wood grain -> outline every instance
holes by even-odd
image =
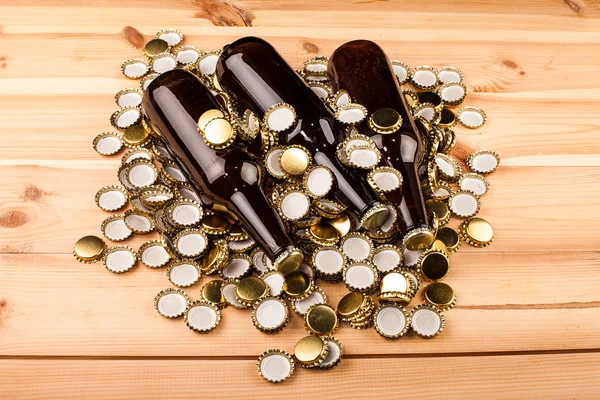
[[[599,389],[600,357],[600,235],[598,209],[600,190],[600,124],[596,118],[600,94],[600,6],[596,0],[530,1],[373,1],[369,0],[276,2],[260,0],[29,0],[0,0],[0,237],[0,397],[33,399],[233,397],[250,399],[271,396],[297,398],[399,398],[596,398]],[[113,97],[118,90],[139,84],[121,77],[120,64],[128,58],[139,57],[142,44],[165,26],[183,30],[187,42],[206,50],[218,48],[245,34],[268,39],[294,67],[317,54],[328,54],[345,41],[361,38],[377,41],[391,57],[413,65],[455,65],[465,72],[469,104],[483,107],[489,120],[481,130],[456,129],[460,140],[453,155],[462,160],[473,150],[489,148],[500,152],[503,165],[489,178],[493,189],[482,198],[482,214],[495,226],[495,242],[487,249],[464,247],[451,258],[452,266],[447,281],[457,291],[458,305],[446,313],[446,331],[433,341],[410,336],[391,343],[372,331],[357,331],[343,325],[336,333],[348,358],[330,372],[298,370],[288,383],[270,386],[255,373],[255,358],[267,348],[290,350],[304,333],[300,318],[294,315],[288,329],[274,337],[262,334],[253,327],[248,312],[226,308],[220,328],[208,335],[196,335],[180,320],[165,320],[151,306],[156,292],[169,286],[164,269],[152,270],[140,265],[124,276],[111,274],[100,265],[77,264],[71,254],[74,241],[86,234],[99,234],[99,225],[108,214],[96,208],[92,197],[101,186],[115,183],[119,157],[99,157],[90,146],[95,135],[111,129],[107,119],[116,109]],[[333,306],[346,291],[341,285],[323,284]],[[194,300],[208,276],[187,291]],[[135,248],[154,234],[126,241]]]

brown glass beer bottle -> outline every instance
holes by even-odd
[[[143,106],[145,114],[153,128],[161,134],[170,151],[195,187],[203,192],[215,203],[224,205],[236,214],[244,228],[259,245],[268,257],[274,261],[278,270],[285,273],[293,271],[303,260],[303,254],[294,244],[287,233],[280,217],[267,201],[262,185],[263,173],[259,164],[244,151],[232,146],[217,150],[208,146],[198,129],[199,118],[209,110],[219,110],[219,105],[210,91],[198,78],[191,73],[183,70],[173,70],[160,75],[149,86],[144,95]],[[224,121],[221,128],[226,132],[230,127]]]
[[[410,249],[420,249],[429,247],[433,242],[434,236],[426,210],[418,173],[419,167],[425,156],[423,143],[419,132],[407,107],[396,77],[389,60],[381,48],[375,43],[365,40],[357,40],[346,43],[335,50],[328,61],[328,73],[335,90],[347,90],[353,101],[364,106],[371,117],[355,126],[359,133],[370,137],[379,149],[382,155],[381,164],[399,170],[404,180],[401,189],[385,194],[389,201],[396,206],[400,216],[398,225],[404,236],[404,245]]]

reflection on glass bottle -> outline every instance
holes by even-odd
[[[336,156],[336,146],[344,139],[341,127],[318,97],[268,42],[255,37],[245,37],[226,46],[217,64],[217,76],[221,88],[231,96],[240,112],[248,110],[261,118],[274,105],[283,103],[291,105],[294,109],[297,117],[295,124],[279,133],[279,143],[286,145],[302,145],[308,149],[317,164],[327,166],[334,174],[336,183],[330,192],[332,197],[360,217],[366,229],[376,229],[388,219],[389,211],[378,200],[366,182],[357,174],[341,165]]]
[[[159,76],[150,85],[144,94],[143,103],[145,113],[152,127],[161,134],[171,154],[186,172],[194,186],[205,193],[215,203],[222,204],[235,213],[246,231],[272,260],[278,260],[279,269],[285,271],[294,270],[302,261],[302,253],[297,249],[287,233],[279,216],[266,199],[262,185],[262,171],[260,165],[245,152],[235,147],[229,147],[219,150],[209,147],[198,130],[198,120],[206,111],[219,109],[219,105],[208,88],[203,85],[198,78],[189,72],[181,70],[173,70]]]
[[[333,88],[346,90],[354,102],[364,105],[371,116],[370,121],[365,120],[355,126],[358,132],[371,138],[379,149],[382,155],[381,165],[392,167],[400,171],[403,178],[402,189],[387,193],[388,200],[397,207],[401,218],[398,223],[401,231],[404,235],[404,244],[409,248],[415,249],[428,247],[432,244],[434,237],[426,211],[418,173],[419,167],[425,156],[422,139],[406,104],[391,64],[383,50],[375,43],[365,40],[358,40],[344,44],[334,51],[329,60],[328,71]],[[391,131],[379,130],[375,118],[380,117],[383,125],[393,127]],[[394,125],[394,117],[398,123]]]

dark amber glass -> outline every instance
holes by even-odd
[[[150,85],[144,94],[143,105],[145,113],[154,129],[161,134],[170,151],[195,188],[203,192],[215,203],[224,205],[236,214],[246,230],[272,260],[286,250],[292,248],[294,244],[288,235],[279,216],[268,202],[262,184],[262,169],[247,153],[233,147],[217,151],[208,147],[198,131],[197,122],[200,116],[207,110],[220,108],[211,92],[192,73],[181,70],[173,70],[160,75]]]
[[[390,62],[383,50],[375,43],[365,40],[358,40],[344,44],[334,51],[328,63],[328,72],[335,90],[344,89],[349,93],[353,101],[365,106],[370,114],[381,108],[391,108],[399,112],[403,122],[398,131],[390,134],[380,134],[370,128],[367,119],[356,126],[359,133],[371,137],[382,153],[382,165],[393,167],[400,171],[403,177],[402,191],[389,192],[388,199],[398,208],[400,217],[399,226],[403,234],[414,228],[427,228],[431,225],[426,211],[418,173],[418,169],[424,158],[424,148],[421,136],[408,109]]]
[[[359,175],[340,164],[336,156],[336,145],[345,139],[342,128],[318,97],[268,42],[255,37],[245,37],[226,46],[217,64],[217,75],[220,85],[235,101],[239,111],[249,110],[261,118],[271,106],[280,103],[287,103],[294,107],[297,117],[297,123],[279,135],[281,145],[304,145],[311,153],[316,163],[327,166],[335,174],[336,184],[332,189],[331,196],[361,217],[379,203],[368,184]],[[384,209],[368,221],[371,228],[380,226],[390,213]]]

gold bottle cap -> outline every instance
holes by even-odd
[[[160,241],[156,240],[152,240],[146,242],[141,245],[138,251],[139,257],[142,262],[145,265],[150,268],[159,268],[165,266],[171,259],[171,257],[167,251],[163,246]]]
[[[269,288],[265,282],[261,279],[257,277],[250,276],[243,279],[237,284],[235,294],[236,297],[239,302],[246,305],[252,305],[262,298],[269,294]]]
[[[437,93],[446,105],[452,106],[456,106],[462,103],[466,96],[467,92],[467,88],[463,83],[449,82],[439,87]]]
[[[162,208],[156,210],[154,214],[154,221],[155,229],[158,233],[162,234],[167,233],[171,233],[171,227],[168,225],[163,217],[164,211]]]
[[[456,135],[454,131],[453,130],[449,128],[445,128],[444,131],[445,141],[444,139],[443,148],[441,144],[440,147],[439,151],[446,154],[449,154],[454,147],[456,143]]]
[[[168,187],[163,185],[152,185],[143,188],[139,192],[139,198],[143,205],[150,208],[159,207],[166,203],[174,197],[172,190]]]
[[[292,272],[297,270],[299,266],[304,260],[304,256],[301,250],[297,248],[292,248],[286,250],[277,256],[273,265],[274,269],[279,272],[285,275]]]
[[[279,383],[288,379],[293,373],[295,369],[295,361],[293,357],[285,351],[273,349],[265,352],[260,356],[257,362],[258,373],[266,380],[273,383]]]
[[[338,107],[335,113],[335,118],[340,122],[347,124],[355,124],[359,123],[365,119],[368,113],[366,108],[360,104],[354,103],[349,103]]]
[[[229,249],[231,252],[236,253],[244,253],[251,250],[256,246],[256,242],[251,238],[244,240],[239,240],[234,242],[230,242],[228,243]]]
[[[310,333],[320,336],[329,335],[337,329],[339,325],[339,321],[336,313],[328,304],[313,304],[307,311],[305,315],[304,322],[305,329]]]
[[[188,184],[178,185],[174,192],[176,198],[194,201],[199,204],[204,204],[201,198],[193,187]]]
[[[226,305],[226,300],[223,294],[222,289],[225,284],[223,280],[216,279],[208,282],[202,287],[201,293],[202,299],[216,306],[221,308]]]
[[[227,235],[226,239],[231,242],[242,241],[244,241],[250,239],[249,236],[242,226],[238,224],[233,224],[230,229]]]
[[[292,306],[295,313],[301,316],[304,316],[310,307],[316,304],[327,304],[327,297],[325,292],[319,287],[315,286],[313,292],[306,298],[302,300],[296,300],[292,302]]]
[[[479,197],[474,193],[469,191],[459,190],[451,195],[448,201],[450,210],[454,216],[461,218],[467,218],[475,216],[479,212],[480,208],[480,204]]]
[[[313,206],[315,207],[316,211],[320,211],[325,214],[319,214],[326,218],[336,218],[346,209],[343,205],[331,199],[322,198],[313,200]]]
[[[446,128],[450,128],[456,125],[457,120],[456,116],[453,111],[447,108],[443,108],[441,112],[439,124],[440,127]]]
[[[145,61],[140,59],[129,59],[122,63],[121,70],[124,76],[130,79],[137,79],[141,78],[149,72],[150,68],[149,64]]]
[[[188,287],[197,283],[200,278],[201,274],[199,265],[195,261],[189,260],[173,260],[170,264],[166,272],[166,274],[170,282],[179,287]]]
[[[145,91],[150,84],[154,79],[160,75],[160,74],[153,72],[146,74],[140,81],[140,86],[143,91]]]
[[[411,84],[417,89],[423,91],[427,91],[435,89],[437,87],[438,83],[437,71],[435,69],[428,66],[418,66],[413,69]]]
[[[105,250],[102,258],[105,268],[114,273],[123,273],[132,269],[135,265],[137,261],[137,254],[131,247],[122,245],[113,246]]]
[[[277,207],[280,214],[283,218],[289,221],[296,221],[306,217],[309,213],[311,204],[309,196],[301,190],[293,187],[291,187],[284,190],[280,197],[280,201]]]
[[[355,315],[360,311],[362,306],[365,301],[366,296],[362,293],[358,292],[352,292],[345,295],[339,302],[337,307],[337,311],[339,315],[343,318],[347,318],[351,317]]]
[[[332,226],[322,221],[317,224],[310,226],[308,231],[310,240],[317,244],[324,246],[333,245],[338,242],[339,236],[338,231]]]
[[[176,46],[183,41],[184,36],[181,32],[175,29],[171,28],[166,28],[168,29],[163,29],[156,34],[155,38],[164,40],[170,47]]]
[[[431,197],[434,199],[440,200],[444,200],[448,199],[451,195],[455,193],[454,189],[447,182],[443,181],[439,181],[437,185],[433,190]]]
[[[467,106],[460,109],[458,113],[458,121],[464,126],[471,129],[475,129],[481,127],[486,121],[487,117],[484,111],[477,107]]]
[[[124,214],[124,221],[126,226],[133,232],[139,234],[144,234],[152,232],[154,228],[153,216],[151,214],[141,211],[133,209],[128,209]]]
[[[470,218],[462,223],[459,229],[460,236],[466,243],[475,247],[484,247],[490,244],[493,239],[493,229],[489,222],[481,218]]]
[[[152,139],[149,133],[144,127],[141,123],[137,123],[132,125],[125,129],[123,136],[123,141],[124,145],[130,148],[135,149],[141,148],[147,145]]]
[[[459,83],[463,82],[464,78],[462,71],[452,66],[445,66],[437,70],[437,75],[439,80],[441,84],[452,83]]]
[[[468,156],[466,162],[468,167],[474,172],[481,174],[490,174],[494,172],[498,166],[500,162],[500,157],[496,152],[488,150],[483,150],[472,153]]]
[[[170,46],[167,42],[161,39],[156,39],[156,38],[147,42],[144,47],[143,51],[147,57],[152,58],[168,51]]]
[[[439,310],[444,311],[448,310],[454,307],[456,303],[456,299],[454,290],[446,283],[438,282],[434,282],[426,287],[423,292],[423,297],[425,301],[429,304],[436,306]]]
[[[410,318],[406,310],[402,306],[393,304],[383,304],[375,311],[373,319],[375,329],[379,335],[388,339],[397,339],[403,337],[408,331],[410,327]]]
[[[395,110],[391,108],[380,108],[372,113],[369,119],[369,127],[374,131],[381,134],[389,134],[397,131],[400,127],[402,123],[402,118],[400,114]]]
[[[217,240],[212,243],[208,252],[202,259],[201,264],[201,269],[205,274],[209,275],[223,268],[229,257],[230,252],[227,241],[223,240]]]
[[[295,300],[304,299],[310,295],[314,289],[314,287],[311,278],[306,274],[302,272],[298,271],[294,271],[284,275],[285,280],[283,289],[287,296]]]
[[[438,250],[442,252],[446,255],[448,256],[449,254],[449,252],[444,242],[438,239],[436,234],[436,239],[432,245],[431,249]]]
[[[322,339],[328,344],[329,350],[327,355],[323,362],[321,362],[318,366],[320,369],[325,370],[331,369],[337,366],[341,362],[343,355],[343,348],[341,342],[332,336],[327,336]]]
[[[206,124],[205,129],[200,131],[208,146],[214,149],[222,149],[227,147],[234,142],[236,135],[236,131],[228,120],[224,118],[216,118],[211,120]]]
[[[400,85],[407,83],[411,78],[412,72],[409,66],[403,62],[396,60],[392,60],[391,62],[393,70],[395,74]]]
[[[308,150],[302,146],[298,145],[291,145],[284,149],[279,158],[279,163],[283,172],[293,177],[301,176],[308,168],[312,160]]]
[[[461,190],[465,190],[470,191],[474,193],[479,196],[486,194],[490,187],[489,181],[483,176],[479,174],[475,173],[468,173],[461,176],[459,180],[458,185]]]
[[[136,148],[128,150],[122,157],[121,160],[121,164],[124,165],[136,159],[144,159],[148,161],[153,161],[153,156],[151,151],[145,148]]]
[[[456,252],[460,247],[460,241],[458,233],[454,229],[447,227],[439,229],[436,238],[437,239],[443,242],[447,249],[449,253]]]
[[[347,214],[341,214],[340,216],[332,219],[327,219],[323,220],[324,223],[330,225],[335,228],[338,232],[339,236],[342,237],[348,234],[352,228],[352,222]]]
[[[457,161],[450,157],[444,154],[438,153],[435,157],[435,162],[438,169],[439,175],[445,180],[453,182],[458,180],[462,174],[462,170],[460,166]]]
[[[417,265],[418,270],[421,276],[427,280],[432,281],[438,281],[444,278],[448,272],[449,268],[449,260],[447,255],[441,250],[432,248],[424,252],[420,257]]]
[[[269,291],[269,295],[273,297],[279,297],[283,292],[285,281],[284,275],[279,272],[275,271],[269,271],[261,274],[259,278],[263,280],[267,284]]]
[[[231,227],[231,225],[228,220],[224,217],[216,214],[207,214],[202,217],[200,229],[207,234],[212,235],[223,235],[228,233]]]
[[[397,293],[410,294],[412,290],[412,281],[407,275],[402,272],[392,272],[383,276],[381,280],[380,289],[380,293]]]
[[[124,188],[120,186],[111,185],[104,187],[97,192],[95,196],[95,201],[98,207],[106,211],[115,211],[119,210],[124,207],[127,203],[129,198],[128,192]]]
[[[303,66],[303,70],[306,74],[317,75],[323,75],[323,76],[327,75],[327,71],[328,57],[324,56],[316,56],[304,62]]]
[[[343,237],[340,243],[341,250],[350,260],[355,261],[370,260],[372,256],[374,248],[372,241],[365,235],[361,233],[353,232]]]
[[[190,304],[185,312],[184,317],[187,326],[192,330],[198,333],[206,333],[211,331],[219,325],[221,318],[221,313],[217,307],[207,301],[201,300],[196,300]]]
[[[432,130],[430,125],[436,122],[440,118],[440,114],[436,110],[436,108],[433,104],[427,103],[415,105],[413,112],[414,118],[422,123],[425,127],[425,131],[430,132]]]
[[[142,159],[137,159],[125,165],[124,175],[126,180],[132,188],[141,189],[154,185],[158,177],[158,171],[152,162]]]
[[[303,177],[303,187],[310,196],[314,198],[319,198],[325,196],[332,189],[334,182],[334,177],[331,171],[327,166],[315,165],[307,169]]]
[[[190,302],[190,300],[186,292],[180,289],[168,288],[158,293],[154,300],[154,305],[157,312],[167,318],[176,318],[182,316],[186,311]]]
[[[173,242],[173,241],[170,236],[166,233],[162,233],[160,237],[160,242],[163,247],[167,253],[172,259],[176,259],[178,257],[177,255],[177,251]]]
[[[384,244],[379,246],[374,250],[373,254],[372,261],[375,266],[379,271],[379,272],[386,273],[394,270],[400,266],[402,262],[402,251],[398,247],[391,244]]]
[[[374,290],[379,282],[379,273],[376,267],[368,261],[356,261],[348,264],[343,271],[343,277],[346,287],[351,291],[358,291],[368,293]]]
[[[225,118],[225,115],[221,110],[217,109],[212,109],[205,111],[199,118],[197,123],[199,131],[204,131],[209,122],[217,118]]]
[[[245,254],[237,254],[230,257],[224,267],[219,273],[225,279],[241,279],[248,276],[252,273],[252,262],[250,257]]]
[[[429,248],[435,239],[435,234],[431,229],[427,228],[413,228],[412,230],[408,231],[405,235],[403,239],[403,244],[406,249],[411,250],[423,250]]]
[[[316,269],[321,279],[328,280],[334,280],[340,278],[343,270],[346,264],[346,258],[343,252],[336,247],[330,246],[326,246],[318,249],[312,254],[312,264]]]
[[[388,206],[383,204],[377,204],[365,212],[361,217],[361,225],[365,230],[372,231],[376,230],[383,229],[391,215],[390,210]]]
[[[173,51],[173,53],[178,63],[184,65],[191,65],[197,62],[201,52],[197,47],[193,46],[181,46]]]
[[[118,92],[115,96],[115,101],[118,106],[122,108],[131,107],[137,107],[141,106],[143,93],[141,90],[133,88],[129,88],[127,89],[123,89]]]
[[[186,183],[187,179],[185,175],[177,165],[173,162],[163,162],[160,169],[160,175],[163,181],[164,182],[171,186],[175,186],[181,184]]]
[[[400,272],[411,281],[411,292],[412,290],[411,296],[412,298],[416,294],[420,287],[420,280],[418,276],[416,271],[414,269],[407,267],[402,267],[397,270],[397,272]]]
[[[198,229],[186,229],[179,232],[175,237],[173,241],[176,250],[179,255],[185,258],[196,258],[202,255],[208,246],[208,239],[205,233]]]
[[[269,174],[276,178],[285,178],[285,173],[282,169],[281,165],[279,161],[283,152],[284,152],[285,148],[284,146],[276,146],[269,149],[265,156],[264,163],[266,169]]]
[[[322,217],[315,215],[310,215],[300,220],[296,221],[293,222],[293,225],[298,228],[305,228],[309,227],[318,223],[322,220]]]
[[[294,350],[294,356],[301,366],[307,368],[315,367],[324,361],[328,353],[329,349],[328,343],[320,337],[316,336],[306,336],[298,341]]]
[[[296,114],[295,110],[290,104],[280,103],[269,107],[264,116],[263,121],[263,125],[273,132],[282,132],[293,126],[296,121]]]
[[[197,64],[197,68],[199,72],[203,75],[208,77],[212,76],[215,72],[218,59],[221,52],[220,49],[216,51],[209,51],[201,53],[198,59]]]
[[[428,212],[433,212],[438,220],[439,224],[443,226],[448,223],[451,217],[450,211],[446,203],[438,200],[431,199],[425,201],[426,208]]]
[[[260,274],[268,272],[269,270],[263,259],[265,255],[264,251],[258,247],[254,249],[250,255],[251,257],[253,266],[258,273]]]
[[[201,206],[193,200],[179,200],[169,204],[165,211],[165,215],[171,225],[181,228],[191,227],[199,224],[203,216],[203,212]]]
[[[328,104],[327,101],[332,94],[333,90],[330,84],[323,82],[316,81],[314,82],[310,82],[308,85],[315,94],[326,104]]]
[[[75,243],[73,254],[78,261],[85,263],[93,263],[100,260],[103,254],[106,247],[105,243],[101,238],[92,235],[88,235],[81,238]]]
[[[128,128],[140,122],[142,115],[140,109],[136,107],[127,107],[119,110],[115,112],[111,115],[110,121],[112,126],[117,129],[124,131]]]
[[[238,281],[236,280],[226,280],[221,289],[224,298],[227,304],[234,306],[233,307],[241,309],[248,308],[248,306],[239,302],[235,296],[235,292]]]
[[[113,155],[118,153],[122,149],[123,145],[122,137],[119,134],[111,132],[104,132],[94,138],[93,143],[93,147],[96,152],[102,155],[107,156]]]
[[[253,306],[252,315],[252,320],[255,327],[263,333],[272,334],[280,332],[289,323],[289,312],[285,301],[276,297],[267,297],[260,300]]]
[[[101,230],[105,237],[110,240],[115,241],[122,241],[130,237],[133,233],[125,224],[123,215],[118,214],[109,217],[104,220],[101,225]]]
[[[417,100],[419,104],[432,104],[436,112],[441,112],[444,105],[441,97],[437,93],[429,91],[425,91],[418,94]]]
[[[403,89],[402,91],[405,101],[407,105],[411,111],[412,113],[412,109],[417,105],[418,105],[418,94],[416,91],[407,89]]]
[[[370,185],[377,191],[381,193],[388,193],[397,190],[401,189],[403,179],[401,173],[394,168],[385,166],[381,166],[383,167],[378,167],[369,172],[367,179]]]
[[[381,154],[375,145],[359,145],[352,147],[347,156],[348,166],[354,168],[368,170],[373,168],[377,166],[381,159]]]
[[[418,260],[420,256],[425,250],[410,250],[406,248],[404,248],[403,253],[403,264],[404,266],[413,268],[416,267]]]
[[[440,334],[444,328],[445,322],[442,312],[432,305],[421,304],[415,307],[412,311],[410,317],[412,330],[419,336],[425,338],[431,338]]]
[[[347,138],[340,144],[338,146],[342,151],[346,158],[341,158],[347,165],[347,158],[352,150],[357,146],[375,146],[375,144],[371,138],[365,135],[359,134],[354,131],[347,133]]]

